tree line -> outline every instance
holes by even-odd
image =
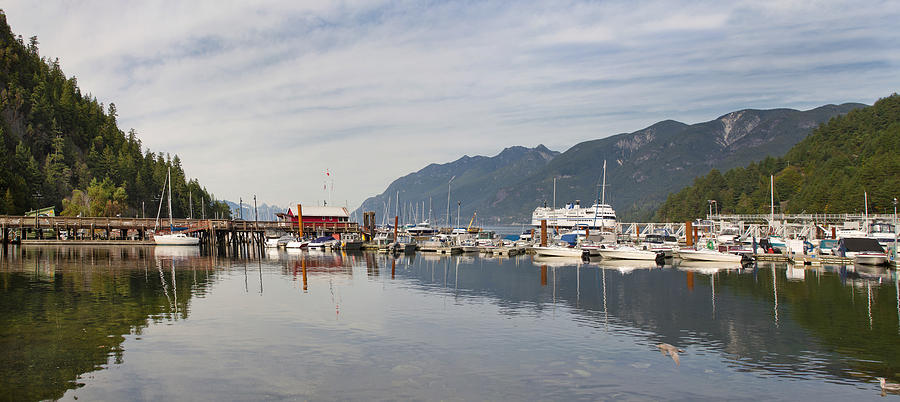
[[[37,36],[26,40],[13,34],[4,13],[0,9],[0,214],[21,214],[29,210],[54,206],[59,214],[87,216],[154,216],[167,172],[171,168],[173,216],[186,217],[193,209],[195,218],[204,210],[207,217],[230,217],[230,210],[224,202],[216,200],[197,180],[186,178],[180,157],[144,149],[134,129],[125,132],[118,127],[116,104],[104,105],[89,93],[83,93],[74,77],[66,77],[57,59],[50,60],[39,55]]]
[[[872,106],[854,110],[845,115],[836,117],[819,127],[780,158],[771,158],[723,173],[717,170],[696,178],[692,185],[670,195],[657,211],[654,219],[658,221],[686,221],[705,216],[711,206],[722,213],[751,214],[770,212],[770,176],[774,176],[774,202],[777,213],[861,213],[866,207],[864,199],[868,194],[868,208],[870,213],[893,213],[893,199],[900,196],[900,95],[894,94],[878,101]]]

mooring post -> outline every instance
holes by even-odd
[[[298,239],[302,240],[304,236],[303,229],[303,225],[302,206],[298,202],[297,207],[298,229]]]
[[[544,220],[541,220],[541,237],[540,246],[542,247],[546,247],[547,245],[547,222],[544,218]]]
[[[685,224],[685,228],[686,246],[691,248],[694,244],[693,239],[693,229],[692,222],[688,220]]]
[[[306,259],[305,257],[301,257],[302,270],[303,288],[304,291],[307,291],[308,288],[307,283],[307,274]]]

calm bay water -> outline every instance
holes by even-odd
[[[492,400],[703,399],[873,399],[882,397],[875,375],[900,383],[900,309],[896,274],[893,270],[832,267],[805,270],[764,264],[740,270],[717,271],[709,266],[656,267],[523,256],[507,259],[419,254],[397,258],[371,253],[270,252],[255,260],[202,256],[195,250],[136,247],[26,247],[9,249],[0,258],[0,394],[4,400],[70,399],[105,400],[414,399]],[[684,349],[678,365],[654,346],[662,341]]]

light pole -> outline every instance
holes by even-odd
[[[257,204],[256,195],[253,196],[254,202],[254,207],[255,217],[255,221],[258,221],[258,215]]]
[[[460,225],[460,211],[461,201],[458,201],[458,206],[457,223],[457,227],[461,226]]]
[[[897,262],[897,240],[898,236],[897,217],[897,211],[898,199],[893,197],[894,213],[893,219],[894,233],[894,242],[893,253],[894,261]]]
[[[448,182],[448,198],[447,211],[446,220],[448,227],[452,228],[452,224],[450,220],[450,186],[452,182],[455,178],[455,174]]]
[[[243,220],[243,212],[242,203],[242,199],[243,198],[239,197],[239,206],[240,220]]]

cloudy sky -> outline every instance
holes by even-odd
[[[59,59],[65,73],[76,76],[82,90],[118,107],[120,128],[134,128],[149,149],[180,154],[188,175],[197,178],[219,198],[251,197],[285,206],[299,202],[313,204],[325,199],[354,208],[368,196],[382,192],[391,181],[434,162],[445,163],[467,155],[494,155],[508,145],[547,146],[560,152],[581,141],[634,131],[666,118],[691,123],[709,120],[737,109],[786,107],[807,109],[828,103],[859,102],[870,104],[900,88],[900,1],[670,1],[648,2],[622,1],[308,1],[5,1],[1,4],[16,35],[39,37],[41,55]],[[324,170],[333,174],[334,190],[323,191]]]

